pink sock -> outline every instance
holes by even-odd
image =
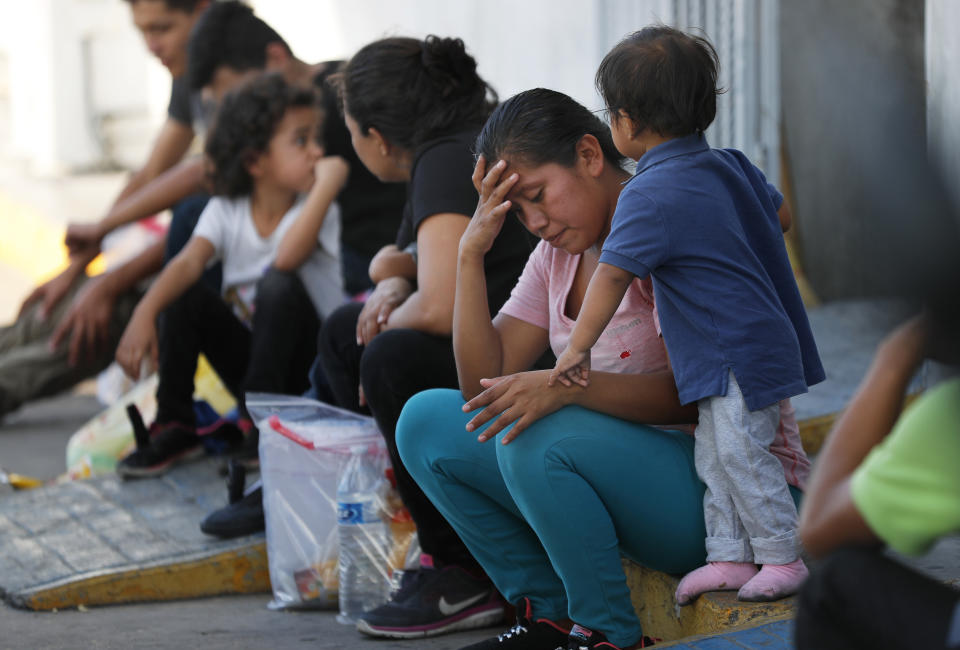
[[[753,579],[758,573],[756,565],[748,562],[711,562],[689,573],[680,581],[675,596],[678,605],[685,605],[690,603],[698,596],[707,591],[730,590],[738,589]]]
[[[739,591],[738,596],[739,600],[746,601],[763,602],[775,600],[796,594],[808,575],[808,571],[802,559],[798,559],[788,564],[778,565],[764,564],[756,576],[749,580]]]

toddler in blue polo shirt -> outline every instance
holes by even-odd
[[[703,134],[716,115],[718,55],[708,41],[665,26],[653,26],[630,35],[606,55],[597,73],[597,85],[610,111],[613,140],[620,152],[638,161],[636,173],[621,192],[611,226],[566,351],[559,358],[549,381],[585,385],[589,378],[589,351],[614,313],[632,279],[652,275],[660,323],[682,404],[697,402],[699,415],[695,436],[695,465],[706,488],[704,500],[707,564],[684,576],[675,594],[679,604],[688,604],[706,590],[739,589],[740,600],[774,600],[796,592],[808,573],[798,549],[796,506],[785,480],[781,463],[769,450],[779,423],[779,401],[807,391],[808,386],[823,380],[824,373],[781,237],[791,218],[781,195],[740,151],[710,149]]]

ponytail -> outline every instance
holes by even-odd
[[[481,126],[497,102],[496,92],[477,74],[476,61],[467,53],[462,39],[430,36],[423,40],[401,37],[383,39],[367,45],[352,58],[334,81],[349,113],[365,133],[375,127],[390,143],[413,152],[425,142],[443,135]]]

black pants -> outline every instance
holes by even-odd
[[[920,649],[929,650],[960,646],[947,644],[948,631],[955,607],[960,600],[960,593],[941,583],[917,573],[873,549],[844,549],[834,553],[814,568],[801,593],[796,623],[796,645],[799,650],[864,649]]]
[[[352,247],[341,242],[341,269],[344,281],[344,288],[347,294],[352,296],[359,294],[368,289],[374,288],[368,273],[369,266],[373,255],[367,255]]]
[[[184,198],[171,208],[172,218],[166,238],[164,254],[164,265],[174,258],[188,242],[203,211],[210,198],[208,194],[198,193]],[[202,280],[211,290],[220,291],[222,277],[222,266],[219,262],[204,271]]]
[[[367,403],[386,442],[396,479],[399,493],[417,526],[421,549],[441,562],[474,568],[477,564],[454,530],[432,504],[403,466],[395,442],[396,422],[406,401],[417,393],[430,388],[457,388],[458,382],[451,339],[408,329],[391,330],[378,334],[367,347],[359,347],[356,342],[356,326],[362,304],[353,303],[342,306],[327,319],[322,328],[318,343],[319,357],[331,389],[339,405],[359,413],[358,388],[362,384]]]
[[[193,401],[194,379],[199,353],[205,355],[227,388],[237,399],[243,411],[244,392],[257,391],[299,395],[309,386],[308,371],[315,355],[319,318],[297,273],[269,269],[258,283],[251,331],[236,317],[228,304],[201,280],[166,309],[160,319],[158,410],[157,421],[194,423]]]

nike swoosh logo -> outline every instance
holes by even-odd
[[[484,598],[487,595],[482,593],[475,596],[452,604],[447,602],[445,597],[441,597],[438,606],[441,613],[446,616],[452,615],[468,607],[473,604],[478,602]]]

